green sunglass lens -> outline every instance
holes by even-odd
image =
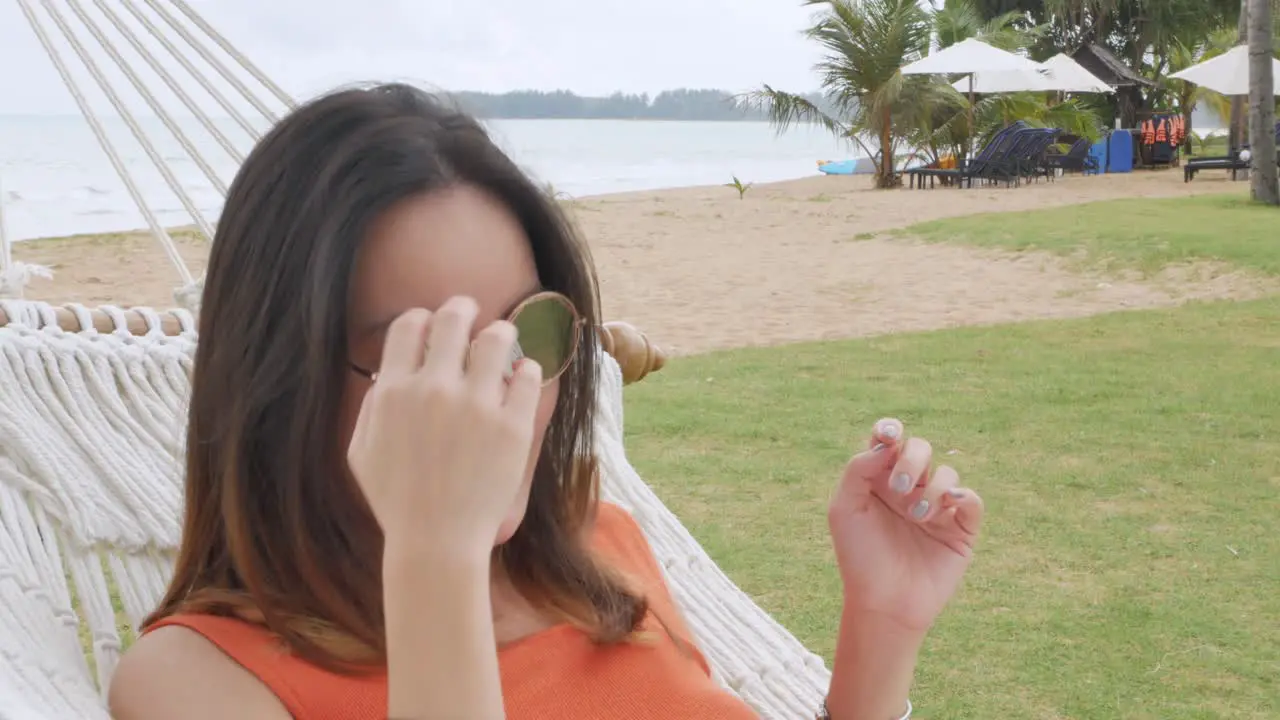
[[[562,372],[570,360],[576,327],[574,310],[566,303],[554,296],[533,301],[526,305],[511,319],[517,329],[519,346],[525,357],[531,358],[542,366],[544,377],[552,377]]]

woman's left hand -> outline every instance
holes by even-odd
[[[921,438],[907,438],[901,421],[886,419],[877,422],[866,451],[854,456],[846,468],[829,508],[829,524],[845,593],[845,614],[877,625],[923,636],[955,593],[971,561],[983,514],[983,501],[974,491],[961,486],[957,472],[948,466],[933,467],[931,445]]]

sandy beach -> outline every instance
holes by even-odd
[[[1247,193],[1247,186],[1206,175],[1187,185],[1176,172],[1144,172],[1087,178],[1073,177],[1016,188],[874,191],[866,177],[816,177],[755,187],[741,200],[732,188],[708,187],[619,194],[563,201],[591,248],[598,269],[606,319],[630,321],[674,355],[721,348],[837,338],[1039,318],[1080,316],[1118,309],[1166,306],[1195,299],[1244,298],[1280,291],[1273,282],[1210,266],[1175,268],[1153,278],[1096,276],[1079,272],[1063,259],[1034,253],[1015,254],[917,242],[889,236],[885,232],[917,222],[987,212],[1009,212],[1127,197],[1171,197],[1224,192]],[[179,275],[149,234],[136,232],[21,242],[14,245],[14,259],[48,266],[56,273],[52,280],[36,279],[27,289],[26,298],[56,303],[170,306]],[[207,246],[193,233],[176,233],[182,253],[192,273],[201,273]]]

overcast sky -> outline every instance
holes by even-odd
[[[494,91],[565,88],[586,95],[659,90],[678,87],[713,87],[739,91],[764,83],[794,91],[810,91],[818,86],[811,69],[817,52],[800,34],[811,12],[796,0],[187,0],[221,32],[289,92],[301,98],[346,82],[375,79],[407,80],[443,88]],[[72,100],[16,2],[0,0],[0,114],[38,114],[76,112]],[[55,5],[66,8],[77,2],[87,7],[135,64],[143,64],[88,0],[60,0]],[[105,69],[112,65],[87,32],[79,34]],[[51,33],[59,32],[36,0],[29,0]],[[130,92],[123,77],[113,71],[110,76],[124,93]],[[64,54],[74,61],[69,44],[57,40]],[[141,28],[124,10],[118,10],[130,25]],[[82,64],[73,71],[88,84]],[[123,8],[123,0],[105,0],[112,7]],[[65,8],[62,15],[74,23],[75,15]],[[166,60],[173,73],[182,73],[172,60]],[[148,74],[148,86],[160,81]],[[128,0],[142,7],[147,0]]]

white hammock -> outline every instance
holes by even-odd
[[[174,311],[184,333],[127,333],[127,317],[116,308],[95,315],[73,306],[83,332],[63,331],[51,306],[15,301],[27,279],[43,270],[11,262],[0,209],[0,310],[9,324],[0,319],[0,720],[106,719],[103,697],[122,647],[112,597],[132,628],[155,607],[168,578],[180,533],[182,440],[195,335],[191,314]],[[94,59],[90,48],[100,48],[175,138],[215,189],[225,195],[226,185],[116,45],[121,38],[236,163],[245,157],[172,73],[179,68],[253,141],[280,116],[271,106],[291,109],[295,103],[182,0],[92,0],[93,13],[84,0],[15,0],[182,283],[174,294],[180,306],[196,312],[201,282],[192,276],[96,115],[60,45],[67,47],[130,130],[203,236],[211,238],[212,228]],[[720,683],[768,718],[812,718],[831,677],[821,661],[751,601],[719,569],[628,463],[622,445],[622,377],[617,363],[604,356],[597,429],[604,496],[631,511],[652,543],[677,601]],[[134,307],[157,329],[163,316]],[[261,117],[257,124],[244,116],[245,102]],[[257,97],[248,84],[264,88],[272,102]],[[91,641],[92,670],[81,642]],[[241,100],[232,101],[222,90],[230,87]],[[201,68],[213,68],[214,82]]]
[[[101,696],[122,649],[112,598],[113,590],[132,628],[156,605],[165,586],[181,531],[183,431],[195,338],[193,331],[173,337],[157,332],[139,338],[128,333],[66,332],[55,325],[34,329],[52,318],[52,308],[32,303],[5,302],[1,307],[10,318],[26,318],[26,323],[0,327],[0,591],[0,718],[106,718]],[[767,718],[811,718],[830,681],[824,664],[734,585],[635,472],[623,450],[622,377],[618,364],[604,353],[596,432],[604,498],[629,510],[647,534],[694,636],[712,664],[715,679]],[[89,637],[97,676],[92,675],[80,642]],[[181,322],[190,329],[191,315],[178,311]],[[88,327],[88,311],[77,308]]]
[[[278,121],[282,112],[296,107],[296,102],[224,38],[183,0],[92,0],[93,11],[85,0],[14,0],[67,89],[152,234],[183,282],[174,292],[179,305],[196,311],[202,283],[194,277],[129,168],[118,143],[106,130],[85,89],[82,75],[86,74],[124,124],[204,239],[212,241],[213,227],[140,122],[138,116],[93,55],[101,51],[128,82],[134,94],[158,118],[216,192],[225,197],[227,184],[160,98],[174,96],[225,154],[238,164],[246,155],[173,73],[179,66],[201,91],[197,95],[211,101],[255,143],[265,127]],[[21,297],[22,285],[45,269],[12,263],[0,208],[0,297]],[[253,82],[275,99],[265,102],[248,86]],[[168,91],[157,94],[146,78],[158,79]],[[79,61],[83,73],[63,56],[66,49]],[[255,121],[245,116],[246,103],[260,118]],[[142,73],[131,58],[140,58],[149,70]],[[132,53],[121,53],[120,43],[129,47]],[[199,57],[200,63],[193,62],[188,53]]]

